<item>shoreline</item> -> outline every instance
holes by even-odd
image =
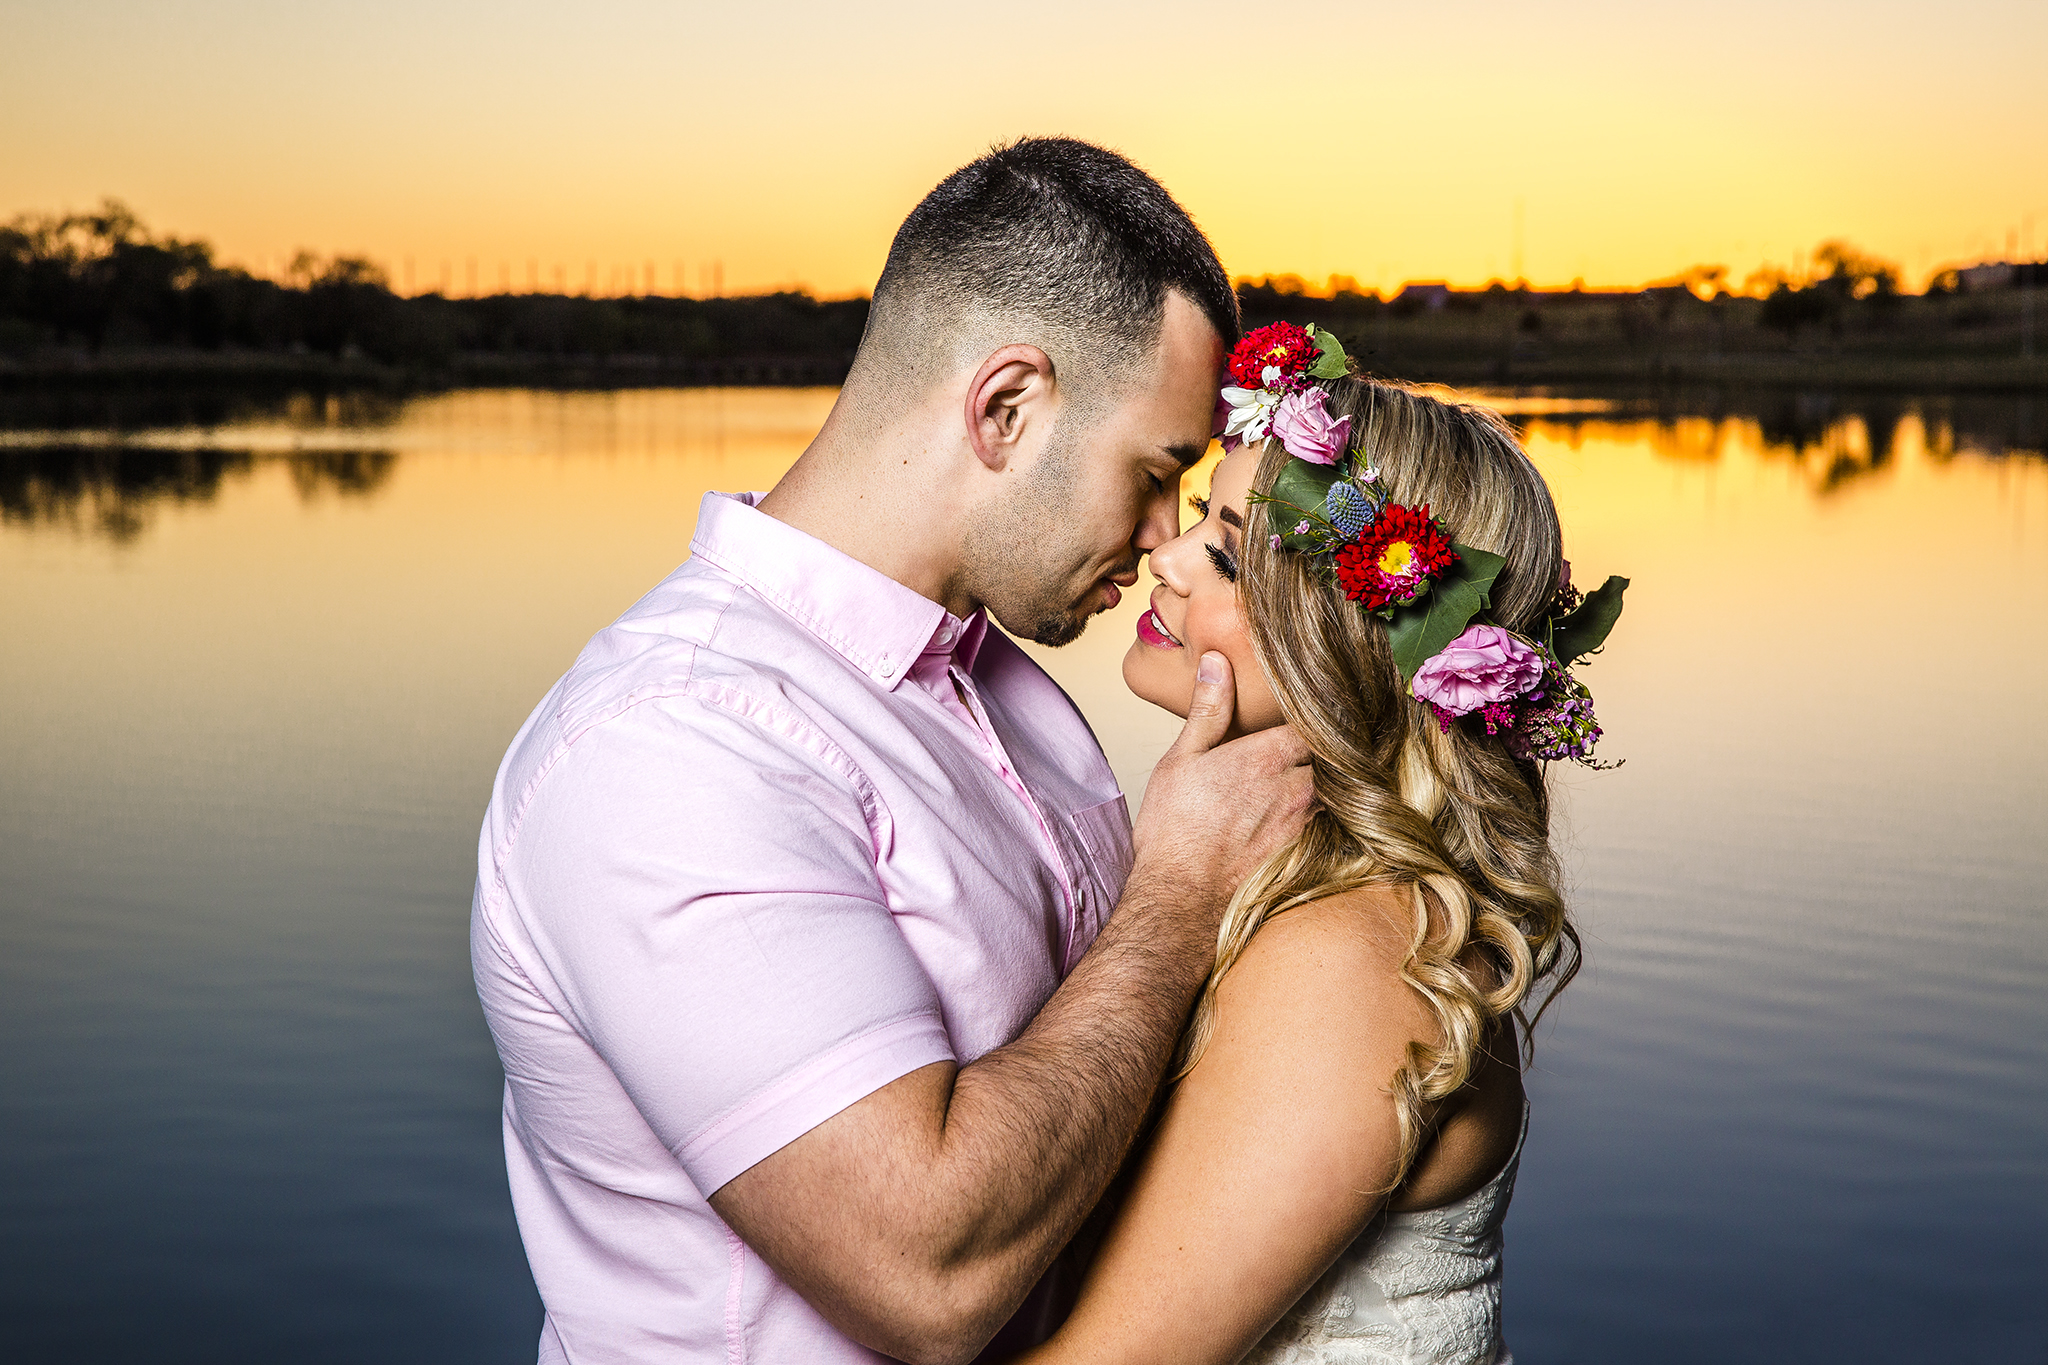
[[[630,354],[565,356],[479,353],[434,366],[393,365],[359,357],[241,351],[123,348],[92,355],[71,352],[0,362],[0,393],[109,390],[187,386],[260,389],[302,387],[420,392],[470,388],[812,387],[843,383],[851,356],[754,354],[709,359]],[[1961,392],[2048,396],[2048,356],[1900,355],[1858,350],[1707,353],[1572,347],[1505,353],[1441,352],[1383,344],[1354,351],[1367,373],[1419,383],[1527,388],[1574,387],[1661,389],[1676,387],[1802,389],[1824,388],[1921,393]]]

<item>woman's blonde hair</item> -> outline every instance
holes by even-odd
[[[1193,1068],[1213,1031],[1218,986],[1264,922],[1286,910],[1364,886],[1395,886],[1413,894],[1412,931],[1402,978],[1426,1000],[1438,1022],[1441,1043],[1412,1042],[1394,1084],[1401,1144],[1395,1187],[1405,1178],[1427,1134],[1426,1113],[1470,1080],[1476,1052],[1499,1020],[1512,1014],[1531,1038],[1523,1006],[1537,982],[1550,976],[1552,999],[1577,969],[1580,945],[1558,888],[1559,870],[1548,839],[1548,801],[1540,770],[1470,723],[1443,730],[1423,703],[1409,696],[1391,655],[1384,623],[1344,597],[1304,555],[1269,547],[1265,513],[1253,506],[1240,557],[1238,593],[1253,644],[1283,713],[1311,750],[1318,808],[1304,832],[1239,887],[1224,916],[1215,963],[1183,1041],[1180,1075]],[[1393,502],[1429,508],[1461,543],[1506,557],[1491,594],[1491,620],[1526,635],[1535,629],[1560,580],[1559,522],[1546,484],[1505,423],[1490,411],[1385,381],[1351,378],[1325,383],[1332,415],[1352,417],[1355,457],[1376,466]],[[1268,491],[1289,457],[1275,440],[1260,457],[1251,487]]]

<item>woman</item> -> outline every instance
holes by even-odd
[[[1303,836],[1236,893],[1184,1044],[1183,1068],[1065,1327],[1028,1362],[1505,1362],[1499,1322],[1500,1234],[1527,1120],[1516,1047],[1523,1006],[1540,980],[1562,987],[1578,954],[1548,838],[1541,758],[1584,755],[1597,735],[1588,699],[1562,666],[1598,643],[1564,580],[1557,515],[1541,477],[1498,417],[1399,386],[1354,378],[1329,334],[1281,325],[1253,333],[1234,355],[1223,459],[1198,524],[1150,556],[1158,585],[1123,670],[1137,695],[1185,715],[1200,655],[1214,649],[1232,659],[1241,732],[1290,722],[1313,749],[1320,809]],[[1595,596],[1609,626],[1619,605],[1618,579]]]

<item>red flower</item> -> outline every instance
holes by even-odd
[[[1310,333],[1304,328],[1285,322],[1277,322],[1249,333],[1237,344],[1230,361],[1230,374],[1240,386],[1251,389],[1267,387],[1262,375],[1268,366],[1280,368],[1283,380],[1297,378],[1316,363],[1317,351]]]
[[[1372,523],[1363,529],[1355,540],[1339,548],[1334,556],[1339,582],[1345,595],[1371,611],[1406,600],[1459,559],[1445,534],[1432,519],[1427,504],[1419,510],[1391,502],[1382,508]]]

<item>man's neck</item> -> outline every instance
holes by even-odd
[[[932,463],[930,434],[903,428],[870,429],[852,440],[841,399],[816,438],[759,505],[760,510],[884,574],[964,619],[981,605],[964,586],[963,515]]]

